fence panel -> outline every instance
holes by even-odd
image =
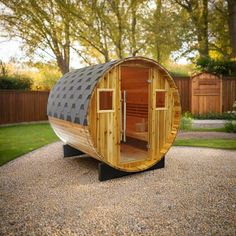
[[[222,112],[224,112],[232,110],[232,106],[234,102],[236,99],[236,77],[223,77],[222,80]],[[191,110],[191,97],[192,95],[190,87],[191,80],[190,77],[174,77],[175,82],[179,90],[181,99],[182,111],[182,112],[189,111],[194,111],[194,106]]]
[[[223,112],[232,110],[232,106],[234,102],[235,100],[236,102],[236,78],[228,77],[223,77],[222,86],[222,108]]]
[[[219,76],[212,74],[204,72],[193,76],[191,79],[191,95],[192,93],[191,100],[191,112],[194,114],[204,114],[209,112],[220,113],[222,112],[222,92],[221,88],[222,80]]]
[[[26,91],[4,90],[0,90],[0,124],[17,123],[21,122],[40,121],[47,120],[47,116],[46,112],[48,96],[50,91]]]
[[[174,77],[174,80],[179,91],[181,100],[182,112],[190,111],[190,78],[188,77]]]

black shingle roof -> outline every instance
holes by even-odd
[[[89,99],[97,83],[104,73],[114,65],[118,61],[112,61],[104,64],[100,64],[79,69],[65,74],[57,83],[51,91],[48,100],[47,111],[47,115],[60,119],[83,125],[87,125],[87,116],[89,101]]]

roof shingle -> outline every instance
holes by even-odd
[[[87,116],[88,110],[89,100],[94,89],[99,80],[105,72],[113,66],[117,61],[112,61],[104,64],[100,64],[83,68],[70,72],[66,73],[57,83],[51,91],[48,100],[47,111],[47,115],[60,119],[87,126]]]

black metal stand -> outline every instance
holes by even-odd
[[[63,145],[63,154],[64,158],[68,157],[77,156],[85,154],[86,153],[84,153],[79,150],[72,147],[68,145]]]
[[[135,174],[140,172],[128,172],[120,171],[111,167],[108,165],[102,162],[101,161],[98,165],[99,180],[102,181],[110,180],[111,179],[118,178],[129,175]],[[165,166],[165,155],[158,163],[146,170],[142,171],[141,172],[148,171],[156,169],[164,168]]]
[[[120,171],[114,168],[113,168],[106,164],[102,162],[99,162],[98,167],[98,173],[99,181],[104,181],[116,178],[118,178],[129,175],[136,174],[141,172],[153,170],[163,168],[165,167],[165,155],[158,163],[146,170],[138,172],[130,172]],[[64,158],[68,157],[79,156],[84,154],[86,154],[81,151],[72,147],[69,145],[63,145],[63,154]]]

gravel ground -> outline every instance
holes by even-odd
[[[205,132],[185,131],[179,131],[177,135],[177,139],[190,139],[188,138],[195,139],[211,139],[215,138],[224,139],[236,139],[236,133],[217,132]]]
[[[62,159],[61,142],[57,142],[32,152],[5,165],[0,168],[0,235],[145,235],[236,235],[236,151],[229,151],[204,148],[172,147],[167,155],[165,168],[103,182],[99,182],[97,178],[97,161],[89,158],[79,158]]]

